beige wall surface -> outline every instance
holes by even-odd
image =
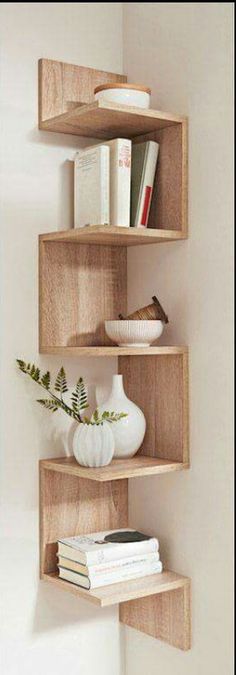
[[[72,187],[69,161],[81,142],[77,137],[39,132],[37,128],[37,60],[42,57],[118,72],[122,71],[122,3],[64,3],[1,3],[1,277],[1,509],[0,636],[1,648],[0,667],[1,675],[64,675],[69,672],[78,675],[121,675],[120,640],[117,608],[102,610],[38,582],[38,458],[63,455],[70,423],[60,414],[51,417],[34,402],[40,393],[36,385],[27,381],[15,370],[14,359],[18,357],[35,360],[44,368],[56,373],[62,362],[60,358],[39,357],[37,335],[37,235],[41,232],[68,228],[72,223]],[[115,360],[67,359],[63,360],[71,385],[79,374],[85,375],[93,395],[95,383],[109,382],[116,365]]]
[[[156,533],[160,539],[162,558],[172,568],[193,578],[193,649],[187,653],[182,653],[131,629],[126,630],[126,675],[231,675],[232,671],[232,571],[231,566],[232,544],[231,516],[232,506],[232,271],[232,143],[232,3],[124,3],[124,70],[130,80],[152,86],[152,107],[190,115],[189,143],[189,215],[190,241],[129,250],[129,299],[130,309],[148,302],[154,292],[159,297],[170,319],[170,323],[163,337],[163,342],[190,344],[191,457],[192,467],[188,473],[132,481],[130,491],[130,524]]]

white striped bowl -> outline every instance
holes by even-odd
[[[105,321],[105,329],[109,338],[118,345],[122,347],[140,347],[149,346],[160,337],[163,331],[163,322],[159,320],[115,320],[111,321]]]

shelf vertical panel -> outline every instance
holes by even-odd
[[[115,481],[103,483],[78,478],[77,476],[67,475],[45,469],[40,462],[40,575],[53,573],[57,571],[57,560],[56,555],[58,539],[71,536],[112,529],[124,528],[128,526],[128,480]]]
[[[121,622],[135,629],[143,632],[155,638],[162,640],[175,647],[184,650],[189,650],[191,647],[191,618],[190,595],[190,582],[187,578],[184,586],[178,589],[121,603],[119,607],[119,617]]]
[[[94,89],[96,86],[110,82],[127,82],[127,76],[109,72],[48,59],[40,59],[38,64],[39,70],[39,129],[44,121],[67,112],[80,105],[94,101]]]
[[[188,464],[189,460],[188,407],[188,354],[184,352],[179,354],[145,356],[145,360],[142,356],[121,356],[118,360],[119,373],[123,374],[125,391],[129,398],[139,406],[145,415],[147,426],[144,442],[138,454],[174,461],[181,462]]]
[[[89,346],[110,345],[111,343],[105,332],[104,321],[117,318],[120,312],[125,314],[127,310],[127,248],[123,246],[117,247],[84,244],[40,241],[39,248],[39,341],[40,347],[53,346]]]
[[[187,238],[188,225],[188,121],[185,119],[179,124],[171,126],[134,138],[134,143],[138,143],[151,140],[159,143],[159,151],[157,167],[153,188],[153,192],[148,224],[151,229],[160,228],[181,231],[183,236]]]

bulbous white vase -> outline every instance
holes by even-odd
[[[98,406],[98,408],[101,413],[105,411],[120,413],[121,412],[127,413],[127,416],[116,422],[111,425],[115,443],[114,457],[121,458],[125,458],[132,457],[137,452],[141,445],[145,434],[146,427],[146,423],[144,415],[140,408],[127,397],[124,391],[123,384],[123,375],[114,375],[113,380],[112,389],[109,397],[103,404]]]
[[[110,424],[106,422],[102,424],[98,425],[79,424],[76,429],[73,439],[73,453],[78,463],[83,466],[92,467],[97,467],[104,466],[110,463],[114,453],[114,439]]]

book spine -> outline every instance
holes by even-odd
[[[115,547],[105,546],[98,550],[85,553],[85,563],[87,566],[100,564],[116,560],[123,559],[129,556],[132,556],[156,552],[159,548],[159,544],[157,538],[152,538],[148,540],[123,544],[117,544]]]
[[[102,147],[101,150],[101,185],[100,183],[101,189],[101,216],[100,221],[101,219],[101,225],[110,225],[110,177],[109,173],[110,173],[109,169],[110,159],[109,155],[110,153],[108,147]]]
[[[114,160],[111,167],[111,181],[113,181],[113,185],[111,186],[112,204],[112,217],[111,224],[116,226],[129,227],[130,225],[130,195],[131,173],[131,142],[127,139],[118,139],[115,141],[114,156]]]
[[[137,556],[128,557],[124,559],[116,560],[104,564],[96,565],[85,567],[88,571],[88,575],[95,576],[115,572],[116,570],[123,569],[127,570],[131,569],[135,569],[141,566],[154,564],[159,561],[159,554],[160,553],[156,552],[152,554],[148,554],[141,556],[137,555]]]
[[[159,561],[159,552],[149,553],[145,555],[140,555],[129,557],[122,559],[113,561],[103,564],[89,566],[78,563],[58,554],[58,566],[89,576],[99,576],[103,574],[111,573],[122,568],[127,570],[137,568],[144,564],[152,564]]]
[[[78,205],[78,163],[79,153],[76,153],[76,157],[74,161],[74,228],[79,228],[80,226],[79,222]]]
[[[94,576],[89,577],[90,584],[90,588],[98,588],[98,587],[120,582],[148,576],[152,574],[161,573],[163,568],[161,561],[157,561],[155,564],[149,565],[143,565],[138,569],[123,570],[121,569],[117,571],[112,574],[105,574],[98,577]]]
[[[159,145],[155,143],[149,142],[147,152],[146,160],[143,169],[143,174],[142,179],[141,190],[137,212],[135,222],[135,227],[147,227],[150,210],[153,191],[153,186],[156,168],[158,153],[159,149]]]

